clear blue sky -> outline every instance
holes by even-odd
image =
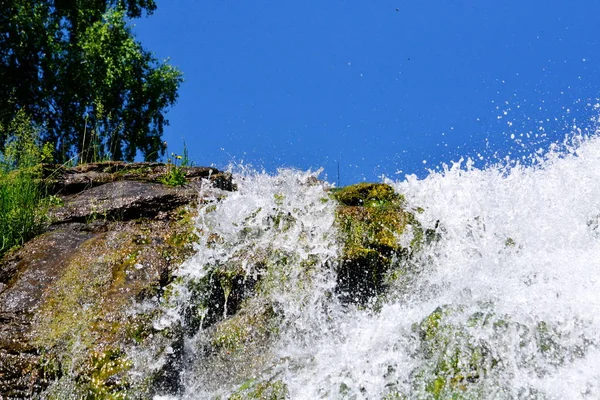
[[[150,17],[134,21],[137,38],[160,59],[168,58],[185,73],[179,100],[167,115],[171,123],[164,134],[171,151],[181,153],[183,137],[196,164],[223,167],[232,161],[242,161],[273,172],[277,167],[324,168],[329,181],[336,182],[339,160],[342,185],[364,180],[378,181],[381,173],[399,180],[409,173],[424,174],[428,169],[461,157],[482,155],[485,163],[492,154],[525,153],[565,135],[564,126],[573,119],[592,115],[585,104],[600,96],[600,1],[485,0],[375,1],[358,0],[252,1],[214,0],[158,0],[158,10]]]

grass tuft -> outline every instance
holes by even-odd
[[[10,138],[5,144],[4,152],[0,154],[0,256],[15,246],[19,246],[39,233],[45,221],[46,212],[49,204],[45,199],[46,191],[41,176],[40,169],[36,167],[48,157],[48,146],[41,145],[37,129],[24,114],[20,113],[8,126],[0,126],[0,135]]]

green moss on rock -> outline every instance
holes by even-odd
[[[342,204],[348,206],[378,206],[393,203],[398,203],[399,206],[404,200],[402,196],[395,193],[393,189],[390,185],[377,183],[361,183],[341,188],[333,191],[332,193],[335,199]]]
[[[89,358],[82,365],[78,375],[78,382],[81,390],[87,394],[86,398],[105,399],[109,399],[114,400],[131,398],[127,391],[130,387],[128,374],[127,373],[131,367],[132,363],[121,350],[110,349],[102,352],[93,352]]]
[[[279,380],[261,382],[251,379],[242,384],[236,392],[229,396],[228,400],[284,400],[289,398],[289,392],[286,384]]]
[[[220,351],[224,351],[228,354],[236,352],[243,352],[247,346],[260,342],[264,343],[272,334],[277,332],[277,319],[274,310],[265,303],[258,307],[246,307],[234,316],[223,321],[217,325],[211,341],[214,348]]]
[[[60,399],[63,387],[70,387],[73,392],[82,393],[83,398],[104,398],[111,399],[130,398],[130,388],[141,395],[149,389],[148,382],[129,382],[128,373],[134,364],[126,356],[126,350],[142,344],[156,332],[152,326],[154,315],[149,315],[127,312],[135,302],[161,294],[163,287],[171,281],[170,270],[192,253],[190,243],[195,239],[192,219],[188,210],[181,207],[171,218],[160,221],[141,219],[124,223],[116,222],[110,223],[108,231],[95,234],[80,245],[75,253],[67,259],[61,275],[44,293],[44,300],[35,318],[31,338],[32,345],[44,351],[46,363],[54,366],[54,375],[70,382],[64,384],[54,383],[48,394],[55,392]]]
[[[213,266],[212,270],[202,278],[185,280],[180,282],[190,294],[189,299],[186,303],[184,311],[184,323],[187,333],[192,335],[201,328],[207,328],[230,316],[234,315],[240,308],[243,301],[252,294],[257,280],[247,274],[239,265],[232,263],[228,265]]]
[[[393,188],[387,184],[361,183],[334,191],[332,195],[340,204],[337,210],[337,222],[343,245],[343,252],[337,272],[338,274],[337,291],[343,301],[365,303],[385,289],[387,276],[391,271],[393,262],[400,258],[409,257],[410,249],[402,247],[399,242],[399,238],[405,231],[407,225],[415,222],[413,216],[403,208],[404,198],[394,192]]]
[[[439,307],[413,328],[420,340],[420,352],[425,361],[424,366],[414,373],[416,385],[435,399],[456,398],[473,398],[474,393],[481,396],[477,385],[482,378],[489,375],[499,362],[491,352],[485,341],[475,339],[463,325],[453,322],[453,316],[463,312],[460,307]],[[468,326],[487,324],[491,316],[486,313],[476,313],[468,318]]]
[[[419,366],[411,374],[414,392],[421,394],[423,398],[442,399],[478,399],[494,397],[494,394],[513,389],[503,386],[507,383],[503,377],[504,373],[518,369],[528,369],[541,375],[554,372],[556,367],[586,355],[589,348],[585,338],[578,336],[570,336],[560,329],[560,323],[545,321],[530,321],[526,324],[513,320],[507,315],[499,316],[494,313],[492,304],[480,303],[477,312],[471,312],[469,308],[459,305],[439,307],[417,324],[413,325],[414,338],[418,341]],[[532,398],[547,398],[546,394],[530,387],[523,387],[523,393],[536,393]],[[496,349],[514,349],[505,352]]]

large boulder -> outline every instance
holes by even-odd
[[[132,305],[159,298],[164,287],[170,283],[173,269],[191,254],[195,233],[193,218],[197,203],[203,201],[201,194],[212,197],[221,196],[234,187],[230,176],[212,168],[198,167],[182,169],[186,184],[179,188],[159,183],[170,170],[164,164],[152,163],[129,164],[110,162],[69,168],[43,166],[56,205],[49,213],[49,226],[45,232],[2,258],[0,262],[0,398],[33,398],[45,390],[48,396],[58,398],[123,398],[148,397],[153,391],[164,390],[175,391],[178,380],[173,363],[177,363],[177,350],[182,344],[182,331],[158,332],[152,327],[152,315],[141,312],[131,313]],[[149,379],[134,383],[127,372],[132,367],[125,350],[156,334],[164,336],[165,365]]]

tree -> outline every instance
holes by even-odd
[[[0,98],[0,125],[8,126],[20,111],[24,111],[41,132],[41,140],[52,144],[56,161],[65,161],[76,154],[81,161],[91,161],[97,158],[132,161],[140,151],[147,160],[153,161],[165,153],[165,145],[160,138],[167,123],[165,111],[174,104],[182,77],[181,72],[166,62],[161,63],[136,40],[128,23],[130,19],[153,13],[156,8],[154,0],[0,0]],[[4,149],[10,133],[0,130],[0,152]]]

